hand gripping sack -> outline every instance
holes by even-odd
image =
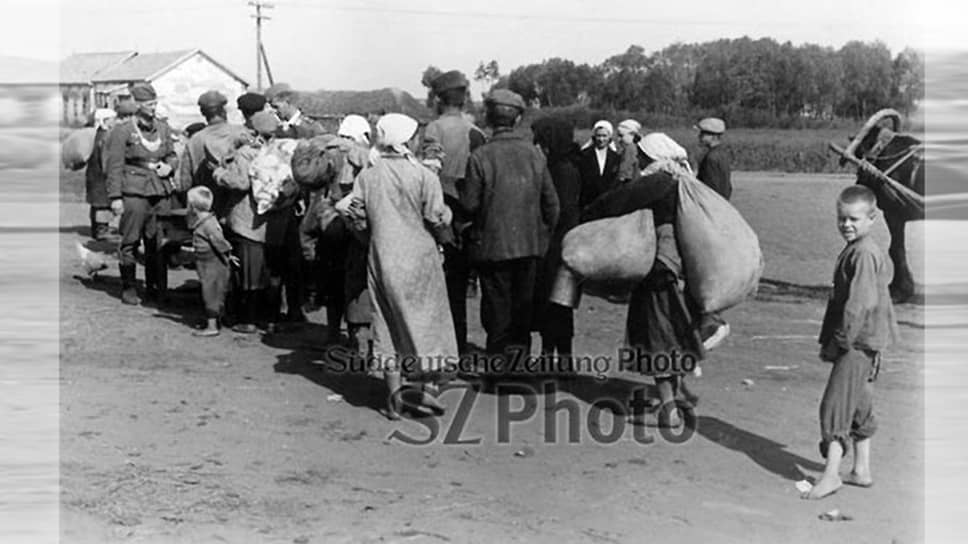
[[[562,244],[562,259],[570,269],[584,280],[615,282],[633,282],[642,280],[651,270],[656,251],[656,240],[652,211],[643,209],[622,216],[595,220],[576,226],[565,235]]]
[[[757,235],[736,209],[718,193],[688,174],[677,173],[679,199],[676,229],[676,235],[689,293],[704,312],[715,312],[734,306],[755,293],[763,270],[763,259]]]

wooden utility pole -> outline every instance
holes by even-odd
[[[262,66],[265,61],[266,69],[269,74],[270,84],[272,79],[262,43],[262,37],[261,33],[263,20],[271,20],[271,18],[262,14],[262,9],[271,9],[275,5],[259,0],[248,1],[248,5],[255,7],[256,14],[250,16],[256,20],[256,40],[257,82],[256,91],[262,92]]]

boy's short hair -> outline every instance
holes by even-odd
[[[193,210],[206,212],[210,211],[213,203],[213,194],[211,190],[204,186],[197,186],[190,189],[187,193],[187,201],[189,208],[193,209]]]
[[[877,201],[875,193],[868,187],[858,184],[854,184],[844,189],[840,194],[838,198],[838,202],[846,204],[852,204],[859,201],[866,202],[874,210],[877,206]]]

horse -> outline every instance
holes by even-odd
[[[925,194],[925,165],[922,159],[923,146],[920,140],[911,135],[898,132],[901,116],[895,110],[886,109],[875,113],[852,140],[839,161],[842,167],[850,160],[848,156],[865,161],[881,172],[922,198]],[[894,266],[894,276],[890,286],[890,293],[895,303],[908,302],[914,295],[914,281],[907,261],[905,238],[905,226],[908,221],[923,220],[925,216],[923,202],[919,205],[915,199],[894,187],[875,173],[863,168],[858,168],[856,183],[873,189],[891,236],[889,254]],[[885,118],[893,120],[893,130],[877,125]]]

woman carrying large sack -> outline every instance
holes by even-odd
[[[705,352],[698,328],[698,314],[685,293],[682,261],[676,241],[674,226],[676,222],[679,196],[678,183],[672,172],[677,168],[688,168],[685,150],[664,134],[652,133],[639,140],[640,164],[644,169],[638,179],[618,187],[602,195],[582,210],[582,222],[608,217],[620,216],[642,209],[652,209],[657,239],[656,257],[650,273],[632,289],[626,326],[626,342],[641,364],[634,370],[654,377],[662,405],[659,415],[659,426],[676,427],[683,423],[675,402],[683,397],[695,403],[696,398],[685,388],[684,377],[693,367],[685,361],[697,363],[704,358]],[[660,373],[649,361],[658,362],[659,356],[679,361],[678,365],[660,365],[669,369]]]

